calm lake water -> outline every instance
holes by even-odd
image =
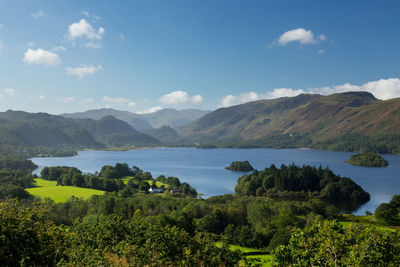
[[[198,192],[211,196],[229,193],[234,193],[234,187],[241,174],[223,169],[233,161],[247,160],[257,169],[263,169],[274,163],[278,168],[281,164],[294,163],[298,165],[307,164],[317,166],[328,167],[341,176],[349,177],[362,186],[365,190],[371,194],[371,200],[360,208],[355,214],[364,215],[366,210],[373,212],[380,203],[389,201],[393,195],[400,193],[400,155],[383,155],[389,162],[389,166],[384,168],[357,167],[344,163],[354,153],[323,151],[304,149],[206,149],[184,148],[157,148],[153,149],[133,150],[123,152],[103,151],[81,151],[74,157],[33,158],[32,161],[40,167],[35,173],[40,173],[40,169],[45,166],[71,166],[76,167],[84,172],[96,172],[104,165],[113,165],[118,162],[137,166],[145,171],[151,172],[154,178],[162,174],[166,176],[175,176],[195,187]]]

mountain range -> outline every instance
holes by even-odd
[[[44,113],[31,113],[20,111],[0,112],[0,144],[7,144],[28,146],[71,147],[80,148],[84,147],[125,146],[144,146],[175,145],[211,147],[215,146],[234,147],[306,147],[355,151],[365,148],[394,153],[400,152],[400,98],[382,101],[375,98],[372,94],[365,92],[346,92],[326,96],[314,94],[306,94],[269,100],[261,100],[215,110],[211,112],[196,110],[162,110],[149,114],[138,114],[110,109],[90,110],[85,112],[65,114],[61,116]]]
[[[163,126],[168,126],[175,128],[191,122],[207,114],[209,111],[194,109],[177,110],[173,109],[163,109],[152,113],[144,114],[138,114],[127,111],[122,111],[106,108],[104,109],[90,110],[83,112],[69,113],[61,114],[63,117],[75,119],[89,119],[98,120],[106,116],[112,116],[118,119],[126,122],[139,131],[159,128]]]

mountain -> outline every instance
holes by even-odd
[[[100,109],[96,110],[89,110],[84,112],[70,113],[60,115],[67,118],[78,119],[89,119],[98,120],[106,116],[112,116],[118,119],[126,122],[137,130],[141,131],[154,128],[158,128],[164,126],[178,127],[193,121],[208,113],[210,111],[206,111],[194,109],[179,110],[171,109],[163,109],[153,113],[145,114],[137,114],[126,111],[122,111],[111,109]]]
[[[163,126],[157,129],[151,129],[144,132],[151,136],[152,136],[157,139],[163,142],[163,143],[170,144],[176,142],[176,141],[179,137],[177,132],[169,126]]]
[[[152,128],[152,125],[146,120],[141,118],[140,115],[126,111],[122,111],[106,108],[105,109],[89,110],[84,112],[68,113],[60,115],[67,118],[78,119],[86,119],[99,120],[106,116],[112,116],[118,119],[126,122],[136,129],[140,131]]]
[[[20,111],[12,111],[10,110],[6,112],[0,112],[0,144],[6,144],[32,146],[42,146],[57,147],[68,146],[101,147],[101,144],[94,140],[90,133],[80,127],[79,124],[72,120],[60,116],[52,115],[45,113],[31,113]]]
[[[174,109],[163,109],[156,112],[147,114],[141,114],[142,118],[146,120],[151,124],[153,128],[158,128],[169,125],[173,128],[176,128],[191,122],[203,116],[210,112],[208,111],[193,109],[176,110]]]
[[[95,137],[96,140],[102,143],[113,146],[138,146],[157,145],[161,143],[155,138],[143,133],[140,133],[126,122],[118,119],[112,116],[105,116],[99,120],[85,119],[76,119],[77,123]]]
[[[206,143],[226,140],[237,141],[252,141],[264,139],[272,136],[305,137],[310,140],[306,142],[324,142],[340,136],[353,135],[374,136],[400,134],[400,98],[383,101],[377,99],[371,94],[367,92],[345,92],[326,96],[305,94],[294,97],[286,97],[270,100],[263,100],[251,102],[226,108],[221,108],[209,113],[180,129],[178,133],[188,140]]]

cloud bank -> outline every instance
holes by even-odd
[[[281,97],[293,97],[303,93],[327,95],[336,93],[340,93],[350,91],[364,91],[372,93],[377,98],[383,100],[400,97],[400,78],[389,78],[387,79],[381,79],[376,81],[372,81],[359,85],[355,85],[348,83],[338,85],[323,87],[303,89],[282,88],[278,88],[264,94],[260,94],[252,91],[248,92],[245,92],[235,96],[230,94],[220,99],[219,107],[227,107],[253,101],[264,99],[273,99]]]
[[[158,100],[163,104],[179,104],[202,103],[204,98],[200,95],[190,96],[187,92],[179,90],[180,91],[174,91],[159,98]]]

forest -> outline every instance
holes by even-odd
[[[30,170],[35,167],[28,164],[29,160],[24,163],[7,163],[11,167],[25,166],[25,171],[2,168],[0,172],[1,182],[0,229],[0,261],[7,265],[65,265],[76,266],[83,265],[156,266],[196,265],[210,266],[257,265],[262,263],[256,258],[250,258],[239,251],[228,248],[233,245],[260,249],[271,254],[276,265],[298,264],[299,258],[292,257],[304,248],[299,248],[297,235],[304,236],[305,241],[318,247],[324,244],[310,238],[319,230],[328,241],[338,236],[344,238],[345,250],[341,244],[336,244],[341,253],[337,260],[338,266],[352,262],[371,263],[393,263],[398,261],[398,242],[382,248],[382,253],[371,259],[353,258],[357,246],[370,246],[372,241],[366,238],[368,233],[373,233],[381,243],[398,238],[398,233],[373,226],[338,226],[334,221],[342,219],[342,207],[331,199],[363,202],[370,196],[350,179],[335,175],[331,170],[308,166],[282,165],[279,169],[274,166],[239,177],[236,189],[237,193],[201,199],[194,188],[175,177],[158,176],[157,178],[135,166],[130,167],[123,163],[103,166],[99,171],[92,174],[84,173],[74,167],[44,167],[41,172],[41,178],[56,181],[61,186],[66,184],[79,187],[100,188],[106,191],[105,195],[96,195],[86,200],[71,197],[67,202],[56,203],[48,199],[41,200],[28,194],[24,189],[34,186],[36,176],[30,175]],[[318,250],[319,254],[307,255],[301,260],[311,264],[327,262],[331,252]],[[376,213],[383,226],[398,222],[398,203],[394,200],[391,204],[397,212],[393,220],[385,219],[386,209],[378,208]],[[174,194],[167,191],[163,194],[148,194],[149,187],[158,185],[174,190]],[[357,240],[351,239],[352,235],[360,236]]]

